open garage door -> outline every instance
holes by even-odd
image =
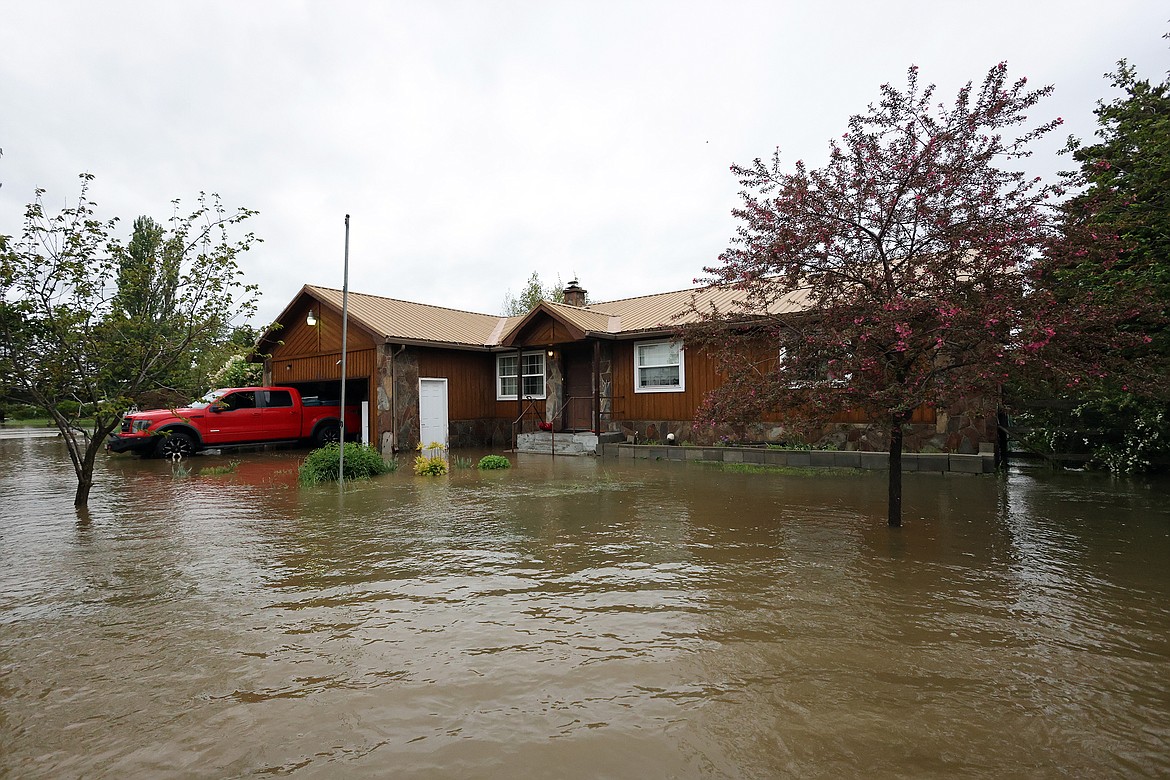
[[[328,380],[309,382],[292,382],[281,385],[297,389],[306,405],[335,405],[340,403],[341,391],[341,380]],[[362,410],[361,430],[360,439],[363,443],[370,443],[370,415],[369,392],[370,382],[368,378],[351,378],[346,381],[346,406],[359,406]]]

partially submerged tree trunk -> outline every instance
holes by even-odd
[[[74,426],[72,421],[55,414],[54,419],[65,443],[77,478],[77,486],[74,503],[76,507],[86,507],[94,482],[93,473],[98,453],[103,449],[106,439],[118,424],[118,419],[100,417],[94,421],[93,431],[86,431]]]
[[[87,507],[89,495],[93,484],[92,469],[92,462],[88,474],[78,474],[78,482],[77,489],[75,493],[75,507]]]
[[[888,511],[888,524],[890,528],[901,527],[902,521],[902,468],[903,426],[908,417],[905,413],[897,412],[892,415],[889,450]]]
[[[85,437],[86,448],[83,454],[77,474],[78,480],[78,486],[75,495],[75,506],[80,507],[87,506],[90,492],[94,482],[93,473],[97,454],[102,448],[109,431],[98,428],[92,437],[88,436]]]

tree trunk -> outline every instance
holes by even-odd
[[[892,417],[889,452],[888,519],[888,526],[892,528],[901,527],[902,521],[902,472],[901,459],[903,443],[903,426],[906,416],[896,412]]]
[[[1007,471],[1008,467],[1008,427],[1010,420],[1005,410],[1001,406],[997,411],[996,447],[995,450],[995,465],[997,470]]]
[[[86,443],[86,448],[81,458],[76,464],[75,468],[78,482],[74,504],[79,508],[87,506],[90,492],[94,482],[93,475],[96,457],[102,447],[107,431],[103,432],[99,429],[99,434],[89,438]]]
[[[78,475],[78,483],[74,501],[75,507],[81,508],[87,506],[90,492],[93,484],[92,471],[92,463],[90,463],[87,473]]]

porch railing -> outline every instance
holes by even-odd
[[[525,432],[524,428],[526,423],[530,424],[530,430],[535,429],[540,420],[539,413],[535,400],[530,396],[525,396],[525,404],[520,414],[512,423],[512,450],[516,451],[518,440],[518,434]]]
[[[599,410],[598,430],[593,430],[593,396],[573,396],[564,400],[552,417],[554,421],[563,420],[565,411],[572,405],[577,412],[585,411],[590,421],[588,429],[599,435],[604,428],[604,422],[621,418],[624,413],[619,410],[612,408],[622,396],[608,397],[602,400],[609,400],[611,408],[607,410]],[[524,408],[521,413],[512,423],[512,450],[518,447],[518,434],[538,430],[544,421],[540,413],[536,400],[526,395]],[[555,425],[549,430],[555,455],[555,440],[556,432]]]

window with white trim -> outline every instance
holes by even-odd
[[[523,382],[521,396],[539,399],[545,398],[545,355],[543,351],[526,352],[519,356],[514,353],[497,355],[497,400],[514,400],[517,396],[517,381]],[[517,368],[519,363],[519,379]]]
[[[788,375],[788,387],[793,388],[809,387],[822,384],[835,384],[840,385],[847,384],[852,378],[852,373],[843,373],[837,376],[831,369],[831,362],[826,358],[819,358],[801,363],[791,350],[782,345],[778,351],[778,361]]]
[[[685,373],[683,349],[679,341],[666,340],[662,341],[635,343],[634,351],[635,393],[663,392],[682,392],[685,388]]]

